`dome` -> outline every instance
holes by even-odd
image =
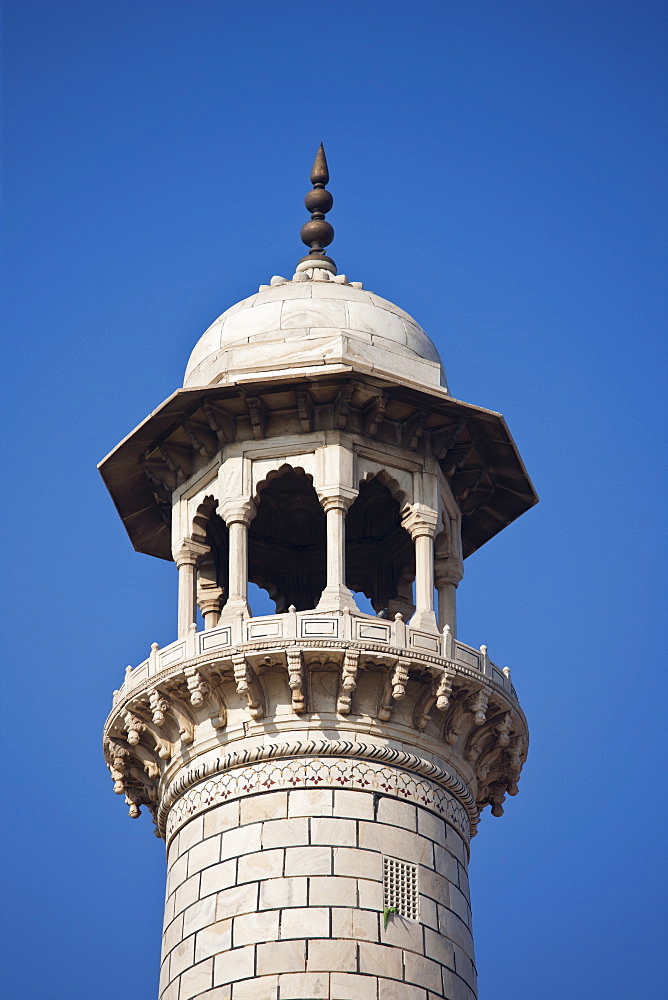
[[[404,311],[392,303],[326,269],[310,267],[298,271],[291,280],[275,277],[270,284],[261,286],[258,292],[227,309],[203,334],[190,355],[183,386],[189,388],[247,381],[251,378],[311,373],[350,369],[384,375],[403,382],[447,387],[438,351],[423,329]]]

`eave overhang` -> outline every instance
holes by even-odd
[[[101,461],[99,470],[136,550],[171,561],[170,493],[229,441],[270,436],[272,415],[294,412],[297,428],[304,432],[333,426],[389,441],[397,438],[406,447],[432,454],[438,459],[462,511],[462,545],[465,558],[539,501],[506,423],[499,413],[454,399],[443,390],[402,385],[380,377],[350,371],[308,375],[179,390],[173,393]]]

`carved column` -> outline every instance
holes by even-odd
[[[183,638],[189,633],[190,627],[196,620],[196,599],[195,590],[196,568],[197,562],[209,552],[208,547],[187,537],[181,540],[173,551],[173,557],[178,569],[178,637]]]
[[[357,610],[353,595],[345,583],[345,518],[347,510],[357,495],[358,491],[342,486],[317,490],[319,499],[326,513],[327,522],[327,583],[316,608],[321,611],[341,610],[346,607],[352,610]]]
[[[251,616],[247,598],[248,576],[248,528],[256,512],[255,504],[249,499],[225,500],[219,506],[219,511],[226,523],[229,531],[229,596],[223,610],[223,615],[241,612],[247,616]]]
[[[224,590],[217,584],[216,567],[213,558],[209,557],[202,561],[198,568],[197,581],[197,602],[203,617],[205,629],[216,628],[224,598]]]
[[[438,518],[436,511],[421,504],[414,504],[407,508],[402,517],[402,523],[415,543],[416,577],[416,609],[411,621],[412,627],[433,631],[438,630],[434,608],[434,540]]]
[[[452,637],[456,638],[457,631],[456,600],[457,587],[463,576],[463,567],[461,559],[450,556],[435,559],[435,582],[438,598],[438,625],[441,630],[448,624]]]

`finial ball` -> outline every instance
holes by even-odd
[[[307,222],[302,227],[300,233],[301,239],[304,244],[309,247],[317,246],[322,247],[328,246],[334,240],[334,231],[332,226],[325,220],[316,219]]]
[[[306,194],[304,201],[305,206],[309,212],[325,214],[330,211],[333,205],[333,197],[330,192],[323,188],[314,188]]]

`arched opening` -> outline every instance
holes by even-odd
[[[411,585],[415,576],[414,546],[409,534],[401,525],[400,504],[388,487],[376,475],[360,484],[359,494],[349,509],[346,518],[346,585],[354,592],[362,592],[370,601],[377,614],[387,613],[391,618],[399,611],[406,620],[415,611]]]
[[[311,478],[300,469],[284,466],[279,471],[269,475],[260,489],[256,515],[250,523],[248,545],[249,581],[265,590],[275,603],[277,612],[281,612],[293,605],[298,610],[314,609],[326,584],[326,516],[313,486]]]

